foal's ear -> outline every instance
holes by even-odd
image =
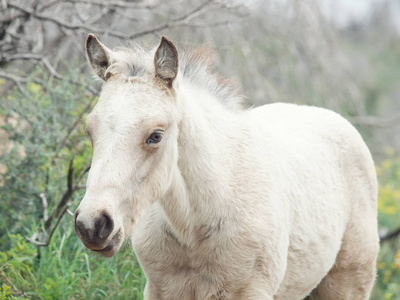
[[[88,60],[92,68],[101,79],[107,80],[109,76],[105,74],[108,67],[110,63],[110,56],[111,50],[109,49],[100,42],[94,34],[89,34],[86,40],[86,52]]]
[[[169,87],[172,87],[172,84],[177,75],[178,69],[178,52],[176,48],[172,42],[165,37],[162,37],[160,44],[155,54],[154,61],[156,76],[163,80]]]

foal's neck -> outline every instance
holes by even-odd
[[[234,165],[234,158],[233,153],[237,140],[238,113],[230,111],[210,95],[202,91],[195,91],[187,90],[181,92],[179,100],[182,110],[182,116],[178,144],[179,153],[178,170],[176,170],[170,191],[166,194],[164,209],[173,231],[182,242],[191,243],[196,238],[193,233],[199,226],[219,226],[218,224],[224,218],[227,211],[227,206],[232,205],[226,201],[233,198],[231,185]]]

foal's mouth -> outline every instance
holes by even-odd
[[[99,254],[105,257],[111,257],[115,255],[118,251],[122,243],[121,232],[121,228],[113,237],[107,246],[106,246],[102,249],[90,249],[89,247],[90,250]]]

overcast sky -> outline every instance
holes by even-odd
[[[385,0],[321,0],[321,5],[323,10],[328,17],[330,19],[340,26],[344,26],[352,21],[356,21],[361,22],[369,17],[373,8],[373,5],[385,2]],[[400,0],[389,0],[391,13],[389,17],[397,26],[397,28],[400,28]]]

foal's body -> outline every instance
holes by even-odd
[[[112,256],[117,252],[123,240],[131,236],[134,249],[147,278],[145,300],[299,300],[312,293],[313,299],[336,300],[368,300],[375,276],[375,263],[378,250],[377,219],[377,184],[372,158],[360,135],[346,120],[329,110],[285,104],[274,104],[248,110],[236,109],[237,100],[228,84],[221,84],[211,72],[200,52],[184,53],[178,63],[178,51],[171,42],[163,38],[157,50],[150,52],[125,50],[111,51],[90,34],[86,45],[90,65],[105,82],[100,99],[87,121],[87,130],[91,137],[94,153],[85,196],[76,212],[75,229],[85,246],[105,256]]]
[[[369,152],[355,129],[340,116],[327,110],[283,104],[273,104],[254,109],[222,119],[216,115],[199,114],[199,106],[189,115],[182,129],[196,134],[186,136],[180,144],[180,172],[166,195],[152,206],[149,212],[134,230],[133,245],[148,280],[145,294],[147,299],[273,299],[302,300],[329,274],[319,286],[323,299],[367,299],[373,284],[377,249],[376,216],[376,200],[377,188],[373,164]],[[172,216],[187,224],[175,224],[169,220],[169,212],[175,214],[182,211],[190,216]],[[212,142],[199,139],[205,129],[214,133]],[[181,180],[186,184],[186,192],[174,191],[174,187],[180,188]],[[197,116],[206,116],[206,120],[198,120]],[[180,206],[187,204],[190,212]],[[196,101],[200,106],[205,101]],[[228,138],[222,133],[230,133]],[[216,162],[212,157],[220,157]]]

